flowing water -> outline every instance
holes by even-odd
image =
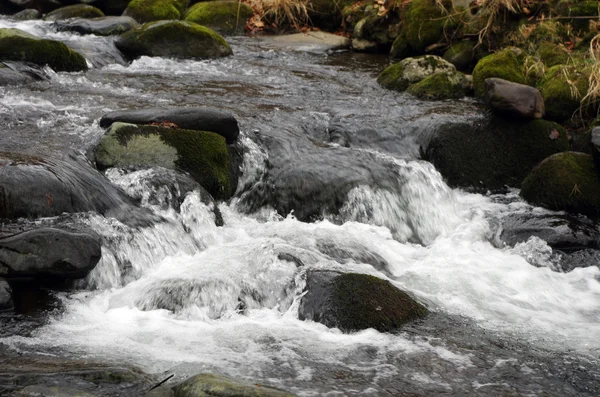
[[[379,88],[374,80],[388,59],[378,56],[281,47],[261,38],[229,38],[235,56],[209,61],[181,61],[144,57],[127,65],[108,38],[57,33],[50,24],[42,22],[15,23],[0,19],[0,27],[17,27],[41,36],[62,40],[86,55],[92,68],[85,73],[46,73],[48,79],[23,87],[0,87],[0,114],[3,151],[84,158],[104,134],[97,121],[105,112],[124,108],[209,105],[234,113],[240,124],[244,156],[238,190],[232,201],[218,205],[225,225],[216,227],[214,207],[194,191],[175,204],[173,188],[151,182],[161,170],[107,170],[107,177],[161,220],[148,227],[135,227],[92,213],[78,215],[77,221],[92,227],[103,237],[102,259],[94,271],[71,292],[57,294],[62,307],[32,332],[5,336],[0,341],[19,351],[35,351],[135,365],[150,373],[175,373],[177,378],[210,370],[279,386],[303,396],[479,395],[484,396],[600,396],[600,271],[597,266],[578,268],[566,274],[555,270],[555,254],[543,241],[533,238],[510,249],[498,243],[500,219],[514,213],[546,213],[522,202],[514,191],[504,195],[483,196],[449,188],[431,164],[418,160],[420,147],[442,123],[486,116],[473,101],[424,102]],[[324,269],[371,274],[389,280],[429,306],[431,315],[393,335],[370,330],[346,334],[318,323],[299,321],[297,313],[308,269]],[[310,176],[315,176],[314,201],[291,194]],[[335,198],[318,197],[333,185]]]

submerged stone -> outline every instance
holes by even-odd
[[[125,16],[110,16],[104,17],[90,19],[80,18],[76,18],[57,23],[57,26],[59,30],[76,32],[82,34],[92,34],[102,36],[116,35],[124,33],[138,26],[138,23],[133,18]]]

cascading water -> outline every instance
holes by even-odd
[[[482,117],[473,102],[425,103],[380,89],[373,81],[382,61],[362,55],[297,53],[274,49],[260,39],[232,38],[235,57],[217,61],[178,61],[144,57],[128,65],[115,58],[110,40],[55,32],[48,23],[17,23],[18,28],[67,41],[93,55],[95,67],[85,74],[50,74],[50,80],[23,87],[0,87],[0,113],[10,128],[2,138],[12,150],[59,152],[65,148],[86,154],[103,133],[96,122],[106,111],[130,107],[210,104],[236,113],[242,127],[243,171],[234,200],[217,207],[199,191],[186,193],[175,177],[159,185],[153,181],[166,170],[155,169],[132,172],[110,168],[106,177],[155,215],[152,227],[132,226],[95,213],[79,214],[79,222],[90,226],[103,238],[102,260],[74,292],[58,294],[64,308],[30,336],[4,336],[0,341],[20,351],[38,350],[136,365],[149,372],[171,372],[181,377],[205,370],[262,380],[302,395],[483,395],[538,395],[575,396],[600,394],[600,271],[597,266],[557,272],[551,247],[535,238],[511,248],[496,244],[497,219],[512,213],[541,211],[522,202],[515,195],[485,196],[450,189],[431,164],[415,159],[419,139],[436,124],[451,118]],[[428,305],[431,315],[394,335],[369,330],[346,334],[318,323],[298,321],[298,307],[310,268],[371,274],[391,281]],[[326,212],[323,220],[302,223],[292,215],[282,216],[266,203],[248,214],[249,203],[269,191],[281,163],[302,167],[316,159],[330,165],[332,176],[358,161],[366,169],[381,170],[373,184],[359,183],[348,189],[338,213]],[[337,137],[345,134],[349,148],[337,143]],[[0,26],[16,26],[1,19]],[[215,226],[220,215],[224,226]]]

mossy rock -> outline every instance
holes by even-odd
[[[546,42],[539,45],[537,53],[539,57],[547,68],[567,63],[569,59],[569,53],[564,47],[554,44]]]
[[[569,150],[569,143],[567,133],[561,126],[556,123],[540,119],[529,121],[506,120],[498,117],[492,117],[478,122],[467,121],[443,125],[439,127],[431,141],[424,149],[424,158],[432,162],[450,186],[466,188],[479,192],[502,192],[508,187],[519,187],[522,181],[535,165],[545,158],[555,153]]]
[[[237,396],[252,397],[294,397],[294,395],[285,391],[258,383],[254,384],[246,381],[237,380],[226,376],[207,373],[194,376],[185,380],[185,381],[174,388],[174,397],[199,397],[203,396],[224,397],[233,397]]]
[[[211,1],[209,2],[200,2],[191,7],[185,14],[185,20],[209,27],[222,34],[238,34],[243,33],[246,21],[253,15],[253,11],[251,7],[243,3],[235,1]]]
[[[546,108],[546,117],[551,120],[560,121],[565,121],[570,119],[577,111],[581,105],[581,100],[588,90],[589,84],[587,70],[579,67],[571,66],[560,65],[552,67],[548,70],[538,87],[543,97]]]
[[[40,65],[47,65],[56,71],[65,71],[69,72],[87,70],[87,63],[84,57],[80,54],[72,50],[63,43],[57,41],[44,39],[35,36],[15,28],[8,29],[0,29],[0,60],[31,62]]]
[[[597,172],[591,155],[577,152],[566,152],[553,155],[542,161],[523,181],[521,189],[521,196],[530,203],[554,210],[573,212],[596,216],[600,214],[600,177]]]
[[[45,21],[54,21],[63,20],[71,18],[93,18],[102,17],[106,15],[99,9],[93,6],[85,4],[75,4],[69,6],[63,7],[53,11],[47,14],[44,18]]]
[[[487,56],[481,59],[474,68],[473,75],[473,88],[477,97],[483,97],[485,93],[485,79],[493,77],[499,78],[513,82],[527,85],[528,81],[524,72],[524,63],[526,56],[522,50],[513,47],[509,47],[498,52]]]
[[[530,43],[535,45],[539,45],[543,43],[560,44],[565,42],[571,39],[572,33],[568,27],[557,21],[545,21],[536,23],[532,30],[526,36],[522,37],[523,43]]]
[[[123,15],[132,17],[139,22],[143,23],[161,20],[180,20],[189,4],[189,0],[132,0],[128,5]]]
[[[415,84],[432,75],[438,73],[453,73],[457,71],[454,66],[440,57],[432,55],[410,58],[406,58],[399,62],[387,68],[378,76],[377,81],[382,87],[401,92],[406,90],[411,84]]]
[[[471,41],[461,41],[452,45],[448,50],[444,52],[443,57],[445,60],[451,63],[459,70],[468,70],[474,62],[475,58],[475,43]]]
[[[310,271],[307,276],[307,291],[300,302],[299,315],[300,320],[310,320],[322,323],[329,327],[335,327],[345,332],[352,332],[372,328],[382,332],[396,331],[409,321],[424,317],[428,312],[427,308],[418,302],[405,292],[397,288],[388,281],[370,275],[350,273],[343,274],[329,271]]]
[[[96,164],[99,168],[118,167],[138,169],[158,166],[170,169],[177,169],[187,172],[217,199],[228,198],[231,194],[231,186],[229,177],[230,159],[225,139],[217,133],[146,125],[140,125],[121,123],[113,123],[107,134],[103,137],[95,151]]]
[[[413,84],[408,87],[407,92],[415,96],[420,99],[433,100],[456,99],[464,97],[468,92],[469,84],[465,75],[459,72],[453,72],[449,73],[437,73],[430,76],[417,83]]]
[[[405,33],[401,31],[400,33],[393,42],[390,52],[390,57],[393,59],[404,59],[411,56],[415,54],[415,50],[411,47],[406,38]]]
[[[185,59],[190,58],[203,59],[224,57],[232,54],[232,50],[224,38],[211,29],[188,21],[162,21],[149,23],[125,33],[118,38],[114,45],[129,58],[136,58],[142,56],[159,56]]]
[[[380,16],[376,15],[370,15],[362,19],[355,25],[352,38],[364,40],[375,43],[381,51],[388,51],[398,35],[399,23],[391,23],[391,19],[388,15]]]
[[[444,36],[444,28],[452,26],[452,18],[442,11],[435,0],[413,0],[409,5],[403,17],[403,26],[402,31],[409,45],[417,52],[423,52],[427,47],[440,41]],[[452,4],[450,1],[444,1],[444,5],[450,11]]]

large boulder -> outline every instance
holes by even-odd
[[[587,154],[575,152],[565,152],[550,156],[535,167],[522,183],[521,196],[530,203],[554,210],[573,212],[596,216],[600,214],[600,177],[595,168],[592,156]]]
[[[424,149],[425,158],[432,162],[451,186],[472,188],[476,191],[503,191],[507,186],[518,187],[523,179],[536,164],[551,154],[568,150],[569,146],[567,132],[558,124],[540,119],[529,121],[505,120],[493,117],[476,122],[459,122],[439,126],[432,139]]]
[[[539,88],[546,105],[546,118],[560,122],[570,119],[577,111],[581,105],[581,100],[588,90],[589,84],[588,78],[589,74],[586,68],[571,66],[559,65],[551,68],[547,71],[539,85]]]
[[[42,39],[18,29],[10,28],[8,29],[0,29],[0,61],[6,60],[13,61],[22,61],[34,63],[40,65],[47,65],[56,71],[65,71],[69,72],[87,70],[87,64],[85,58],[80,54],[70,49],[63,43],[52,40]]]
[[[187,172],[217,199],[231,197],[232,189],[229,175],[230,159],[225,140],[222,136],[212,132],[163,127],[159,126],[113,123],[106,135],[103,137],[95,151],[96,162],[99,168],[118,167],[138,169],[158,166],[170,169],[178,169]]]
[[[185,21],[162,21],[149,23],[121,35],[115,43],[118,49],[131,59],[143,56],[153,56],[177,58],[192,58],[201,59],[225,57],[233,53],[227,42],[217,33],[211,29],[197,24]]]
[[[4,310],[11,309],[14,305],[12,298],[12,290],[10,286],[6,280],[0,277],[0,311]]]
[[[115,122],[120,122],[136,124],[155,124],[172,123],[181,129],[208,131],[216,133],[224,137],[227,143],[231,144],[235,142],[239,134],[239,127],[236,119],[232,114],[210,107],[187,107],[185,108],[151,108],[115,111],[109,113],[103,116],[100,121],[100,126],[106,128]]]
[[[407,92],[421,99],[432,100],[457,99],[465,96],[469,91],[470,84],[465,75],[459,72],[455,71],[453,72],[448,72],[436,73],[408,87]]]
[[[101,256],[101,244],[99,236],[90,231],[72,231],[53,228],[41,228],[0,238],[0,275],[6,278],[41,277],[62,278],[83,278],[95,267]]]
[[[189,4],[189,0],[131,0],[124,12],[123,15],[132,17],[140,23],[144,23],[161,20],[178,20],[182,17]]]
[[[229,35],[243,33],[246,22],[253,14],[253,9],[247,4],[236,1],[218,1],[202,2],[198,3],[188,9],[184,16],[186,21],[193,22],[210,28],[222,34]]]
[[[323,323],[329,327],[335,327],[345,332],[350,332],[373,328],[381,332],[388,332],[398,330],[405,323],[425,316],[428,312],[425,306],[419,303],[407,294],[394,286],[389,282],[370,275],[349,273],[344,274],[330,271],[311,271],[307,274],[306,287],[306,293],[301,299],[299,309],[299,319],[304,320],[310,320]]]
[[[446,0],[442,1],[430,0],[414,0],[408,5],[403,17],[403,26],[399,37],[404,37],[408,45],[414,50],[420,53],[424,52],[427,47],[440,41],[444,36],[444,28],[448,26],[448,22],[452,21],[447,12],[443,11],[439,4],[443,4],[450,11],[452,7],[452,2]]]
[[[439,73],[456,73],[456,67],[438,56],[430,55],[420,57],[403,59],[403,60],[388,67],[378,76],[377,81],[382,87],[397,91],[404,91],[412,84],[417,83],[434,74]]]
[[[58,29],[64,31],[71,31],[83,34],[92,34],[100,36],[120,35],[138,26],[138,23],[133,18],[125,16],[110,16],[108,17],[104,17],[88,19],[84,18],[75,18],[57,23]]]
[[[536,89],[526,85],[520,84],[497,78],[489,78],[485,80],[485,100],[494,112],[504,116],[527,119],[539,119],[544,115],[545,109],[544,102],[541,93]]]
[[[26,9],[12,15],[11,16],[10,18],[14,21],[20,21],[37,20],[42,18],[42,16],[41,12],[35,9]]]
[[[226,376],[207,373],[203,373],[189,378],[174,388],[174,397],[200,397],[204,396],[225,397],[243,396],[254,397],[294,397],[294,395],[285,391],[257,383],[251,383],[234,379]]]
[[[55,21],[64,20],[72,18],[92,18],[103,17],[104,13],[99,9],[93,6],[85,4],[76,4],[60,8],[49,13],[44,16],[44,21]]]
[[[521,84],[527,84],[527,79],[524,70],[525,53],[521,50],[513,47],[509,47],[498,52],[487,56],[483,58],[478,62],[473,71],[473,86],[476,96],[483,97],[485,93],[485,80],[493,77]]]

